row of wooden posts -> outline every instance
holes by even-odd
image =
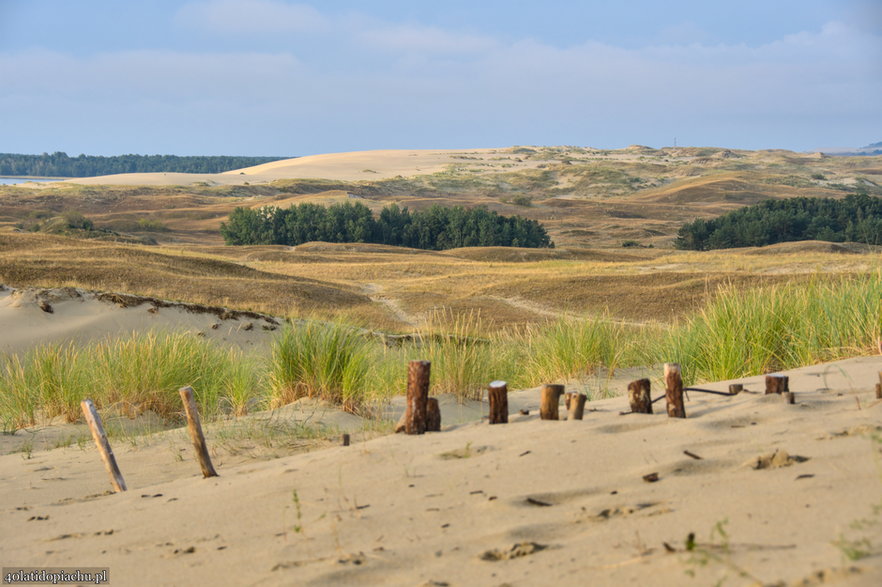
[[[430,361],[410,361],[408,368],[408,381],[405,413],[399,426],[406,434],[420,434],[441,430],[441,416],[438,399],[428,397],[431,365]],[[665,395],[652,400],[650,379],[633,380],[628,386],[628,397],[631,410],[623,413],[653,413],[652,404],[665,396],[668,417],[686,418],[683,397],[684,391],[694,390],[723,395],[736,395],[744,390],[741,384],[730,384],[728,393],[694,388],[684,388],[679,363],[665,363],[664,368]],[[92,401],[87,399],[80,403],[84,416],[108,473],[115,491],[120,492],[127,489],[104,430],[100,417]],[[189,432],[204,478],[218,476],[212,464],[206,444],[192,387],[187,386],[179,390],[188,424]],[[496,380],[488,385],[489,424],[506,424],[509,416],[507,382]],[[559,420],[559,404],[566,387],[558,384],[546,384],[541,387],[540,418],[544,420]],[[765,394],[780,394],[788,404],[795,404],[795,394],[789,390],[789,376],[773,374],[765,376]],[[587,396],[578,392],[565,393],[565,403],[569,420],[582,420]],[[882,370],[874,391],[877,399],[882,399]],[[343,446],[349,446],[350,434],[343,434]]]

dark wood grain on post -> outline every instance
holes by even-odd
[[[682,418],[686,418],[685,407],[683,401],[683,386],[680,365],[676,363],[666,363],[664,366],[664,375],[666,390],[667,411],[669,417]]]
[[[652,414],[651,384],[649,379],[645,378],[633,381],[628,386],[628,394],[630,406],[633,413],[641,413]]]
[[[182,400],[188,424],[189,434],[195,450],[204,478],[218,476],[212,464],[202,430],[200,419],[192,387],[188,386],[178,389]]]
[[[431,397],[427,399],[426,410],[426,432],[440,432],[441,428],[441,414],[438,399]]]
[[[587,395],[579,392],[572,392],[565,395],[567,399],[566,404],[568,412],[568,421],[582,420],[583,418],[585,404],[587,400]]]
[[[540,419],[545,420],[559,420],[559,408],[560,398],[565,389],[565,385],[555,384],[544,384],[541,389]]]
[[[409,363],[408,372],[407,403],[405,415],[405,433],[411,435],[425,433],[427,424],[426,420],[431,363],[427,361],[416,360]]]
[[[507,394],[507,383],[504,381],[497,380],[491,382],[488,387],[489,417],[489,424],[503,424],[508,423],[509,412]]]
[[[765,382],[766,387],[765,392],[766,395],[773,394],[780,394],[788,390],[788,378],[779,374],[772,374],[770,375],[766,375]]]
[[[729,387],[729,393],[732,395],[736,395],[742,392],[743,390],[743,384],[730,384]]]
[[[116,462],[115,457],[107,439],[100,416],[97,411],[93,403],[89,398],[81,402],[81,408],[90,431],[106,469],[111,479],[111,484],[116,492],[122,492],[127,490],[125,482]]]

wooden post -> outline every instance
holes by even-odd
[[[736,395],[743,391],[743,384],[730,384],[729,387],[729,393],[732,395]]]
[[[765,380],[766,388],[765,393],[766,395],[773,394],[780,394],[789,390],[789,378],[785,376],[777,374],[770,375],[766,375]]]
[[[97,411],[93,403],[89,398],[81,402],[81,406],[84,416],[103,462],[110,476],[112,486],[116,492],[122,492],[127,490],[125,482],[116,462],[115,458],[103,428],[100,416]]]
[[[633,381],[628,386],[628,395],[632,413],[642,413],[653,414],[651,395],[651,381],[645,378]]]
[[[875,395],[877,399],[882,399],[882,383],[877,383],[875,386]]]
[[[680,365],[676,363],[666,363],[664,366],[664,376],[666,387],[667,412],[669,417],[686,418],[685,407],[683,401],[683,386]]]
[[[408,373],[407,402],[405,416],[405,433],[411,435],[425,433],[428,396],[431,362],[417,360],[409,362]]]
[[[581,420],[583,419],[584,411],[584,407],[587,400],[587,395],[579,392],[573,392],[565,394],[567,399],[566,403],[568,411],[568,421]]]
[[[179,393],[181,397],[188,423],[189,434],[194,446],[196,453],[204,478],[218,476],[212,464],[202,430],[200,419],[192,387],[187,386],[179,389]]]
[[[489,417],[489,424],[503,424],[508,423],[508,416],[507,385],[506,381],[496,380],[490,383],[488,387]]]
[[[346,433],[342,434],[342,446],[347,447],[345,446],[350,446],[350,434]]]
[[[786,391],[781,394],[786,404],[795,404],[795,396],[794,392]]]
[[[541,393],[540,418],[543,420],[559,420],[559,408],[560,398],[564,391],[566,386],[558,384],[546,384],[542,386]]]
[[[441,428],[441,414],[438,399],[431,397],[427,399],[426,426],[426,432],[440,432]]]

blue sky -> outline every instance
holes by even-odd
[[[882,140],[882,4],[879,0],[601,1],[550,1],[523,3],[499,0],[404,1],[168,0],[0,0],[0,152],[116,154],[127,153],[297,155],[366,149],[499,147],[514,145],[578,145],[600,147],[691,145],[804,150],[858,146]]]

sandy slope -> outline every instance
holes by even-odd
[[[435,173],[458,161],[455,157],[465,155],[470,157],[485,156],[501,151],[507,152],[511,149],[463,149],[457,150],[384,150],[323,154],[283,160],[217,174],[155,173],[122,174],[67,180],[65,183],[125,185],[186,185],[203,181],[211,185],[241,185],[247,182],[251,184],[287,179],[316,178],[345,181],[372,180]]]
[[[0,339],[0,353],[22,353],[38,345],[45,344],[83,343],[110,337],[127,336],[134,332],[143,333],[149,331],[179,331],[188,332],[245,349],[266,346],[279,325],[274,319],[245,313],[188,304],[175,304],[165,307],[166,302],[144,298],[139,299],[134,296],[116,299],[113,294],[99,294],[73,288],[38,289],[34,288],[19,290],[0,286],[0,323],[3,335]]]
[[[492,426],[476,421],[418,437],[392,435],[269,461],[219,458],[219,478],[202,480],[189,451],[162,441],[114,447],[131,490],[107,496],[108,480],[92,445],[0,457],[1,549],[4,565],[108,566],[114,585],[234,584],[297,585],[549,585],[710,585],[725,577],[725,584],[882,585],[882,514],[872,508],[882,502],[882,444],[869,436],[882,430],[882,407],[871,392],[882,362],[875,356],[790,371],[791,389],[798,393],[797,406],[787,406],[777,397],[758,394],[761,376],[744,380],[749,391],[730,398],[692,392],[685,420],[672,420],[663,415],[620,415],[627,402],[622,398],[591,402],[584,422],[550,422],[537,419],[538,391],[512,392],[512,408],[529,407],[530,415],[512,415],[511,424]],[[780,452],[770,468],[754,469],[759,458],[779,450],[802,458],[792,463]],[[849,562],[834,542],[868,551],[869,555]],[[688,533],[695,532],[696,550],[684,551]],[[644,482],[643,475],[659,473],[659,482]],[[209,445],[221,443],[209,429]],[[711,530],[722,526],[728,539]],[[707,388],[726,389],[725,381]]]

